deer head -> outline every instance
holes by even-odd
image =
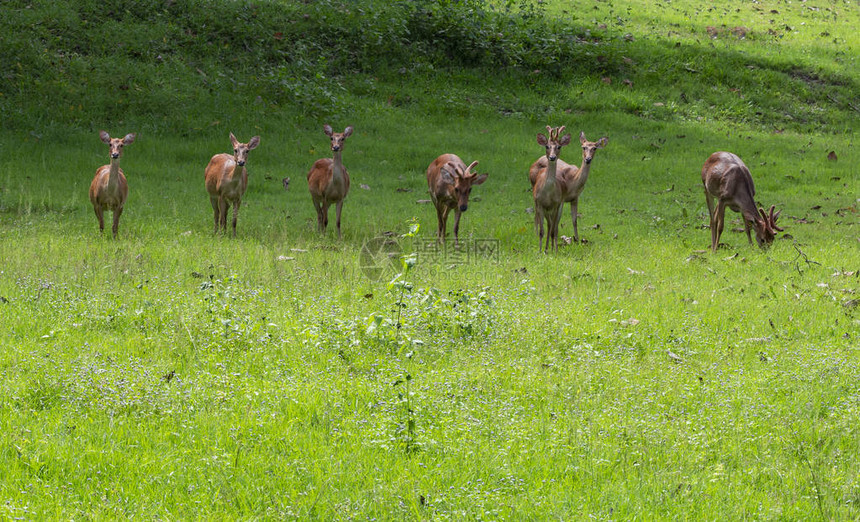
[[[546,155],[549,161],[556,161],[559,156],[561,148],[569,144],[571,140],[571,136],[569,133],[559,137],[566,127],[562,126],[554,129],[549,126],[546,126],[550,138],[540,133],[537,136],[537,142],[538,144],[546,147]]]
[[[604,148],[608,141],[608,137],[601,137],[597,142],[591,142],[587,140],[583,132],[580,133],[580,141],[582,145],[583,155],[583,164],[590,164],[594,156],[595,152],[598,148]]]
[[[775,224],[781,212],[781,210],[774,214],[775,206],[771,205],[768,213],[762,207],[758,209],[762,219],[756,221],[755,232],[756,230],[756,240],[760,248],[765,248],[771,244],[775,238],[776,232],[785,230]]]
[[[468,207],[468,202],[472,186],[482,184],[488,177],[488,173],[480,174],[473,173],[472,170],[478,163],[478,161],[474,161],[463,171],[461,167],[448,162],[446,171],[453,172],[454,185],[453,186],[458,205],[460,211],[466,211]]]
[[[134,140],[136,135],[133,133],[128,134],[123,138],[111,138],[105,130],[100,131],[100,140],[110,146],[110,159],[119,159],[122,153],[123,146],[132,143]]]
[[[346,127],[343,133],[335,133],[330,125],[324,125],[324,133],[331,138],[331,149],[333,152],[337,152],[341,150],[346,139],[353,133],[353,129],[350,125]]]
[[[256,148],[259,144],[260,140],[260,136],[255,136],[251,138],[248,143],[240,143],[231,131],[230,136],[231,142],[234,148],[234,160],[238,166],[243,167],[246,163],[248,152]]]

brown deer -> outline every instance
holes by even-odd
[[[558,252],[558,226],[560,219],[560,214],[564,201],[564,195],[567,190],[566,182],[557,173],[557,167],[561,148],[569,144],[571,140],[570,133],[562,135],[565,129],[564,125],[554,129],[547,125],[548,137],[538,132],[536,142],[546,148],[545,161],[544,166],[540,165],[540,159],[531,166],[529,173],[530,181],[534,171],[534,180],[532,184],[534,203],[535,227],[539,237],[539,251],[548,251],[551,243],[553,252]],[[545,218],[547,226],[546,246],[542,247],[544,232],[543,222]]]
[[[461,216],[467,209],[472,186],[484,183],[488,177],[488,173],[478,174],[472,171],[477,165],[479,161],[474,161],[467,167],[459,157],[453,154],[442,154],[429,165],[426,174],[431,198],[436,209],[438,222],[437,233],[437,242],[445,242],[447,220],[449,212],[453,209],[455,213],[454,233],[455,245],[459,245],[458,233]]]
[[[233,148],[233,154],[223,153],[214,155],[206,167],[204,175],[206,189],[210,196],[210,200],[214,213],[214,233],[218,233],[220,227],[226,234],[228,206],[233,205],[233,214],[232,225],[233,237],[236,237],[237,220],[242,197],[246,190],[248,181],[248,174],[245,166],[249,151],[254,149],[260,144],[260,136],[254,136],[246,143],[240,143],[231,131],[230,138]]]
[[[330,139],[333,158],[323,158],[316,161],[307,175],[308,185],[317,214],[318,220],[318,229],[319,233],[325,233],[328,222],[328,209],[333,202],[336,206],[336,222],[338,238],[342,238],[341,229],[341,216],[344,200],[348,193],[350,185],[350,179],[347,171],[342,162],[342,153],[345,140],[353,133],[353,127],[347,126],[343,133],[335,133],[330,125],[324,125],[324,132]]]
[[[107,132],[103,130],[99,133],[101,141],[110,146],[110,164],[97,169],[89,190],[89,196],[99,223],[100,233],[104,231],[104,212],[110,209],[113,213],[113,220],[112,231],[113,237],[117,238],[119,221],[128,195],[128,186],[126,178],[119,164],[124,146],[134,142],[135,134],[131,133],[122,138],[111,138]]]
[[[774,206],[770,207],[769,214],[762,208],[756,208],[754,183],[748,168],[737,155],[727,152],[715,152],[705,162],[702,169],[702,180],[710,217],[710,225],[712,244],[712,251],[716,252],[719,244],[719,239],[724,227],[724,213],[726,207],[742,214],[744,228],[750,244],[752,244],[750,228],[754,228],[758,245],[763,249],[773,242],[777,231],[784,231],[776,223],[781,210],[774,215]],[[714,207],[713,198],[717,199],[716,210]]]
[[[582,150],[582,168],[567,163],[560,159],[557,160],[557,175],[563,179],[565,186],[565,191],[562,201],[571,203],[571,214],[574,233],[574,241],[579,242],[577,222],[578,212],[578,199],[583,191],[589,175],[592,161],[596,150],[604,148],[608,142],[608,137],[602,137],[596,142],[587,141],[584,132],[580,132],[580,139]],[[541,156],[531,167],[529,173],[530,183],[534,186],[539,170],[547,168],[548,162],[547,156]]]

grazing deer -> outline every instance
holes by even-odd
[[[467,210],[470,193],[473,185],[480,185],[486,181],[488,173],[478,174],[471,171],[479,162],[475,160],[467,167],[459,157],[453,154],[442,154],[429,165],[426,174],[431,198],[436,209],[438,222],[437,235],[437,242],[444,242],[446,234],[446,225],[449,212],[453,209],[455,213],[454,233],[455,245],[459,245],[458,233],[461,214]]]
[[[748,168],[737,155],[727,152],[715,152],[705,162],[702,169],[702,180],[710,217],[710,225],[712,244],[712,251],[716,252],[724,225],[724,214],[726,206],[742,214],[745,232],[751,245],[752,241],[750,230],[751,225],[755,230],[757,244],[763,249],[773,242],[777,231],[784,231],[775,224],[781,210],[774,215],[774,206],[770,207],[769,214],[762,208],[756,208],[754,183]],[[712,197],[717,199],[717,206],[715,210]]]
[[[309,190],[318,215],[318,229],[319,233],[325,233],[328,222],[328,209],[333,202],[336,206],[336,222],[338,238],[342,239],[341,228],[341,216],[344,200],[348,193],[350,185],[350,179],[347,171],[342,162],[342,153],[345,140],[353,133],[353,127],[347,126],[343,133],[335,133],[330,125],[324,125],[324,133],[330,137],[333,158],[325,158],[317,160],[313,165],[307,176]]]
[[[564,195],[567,191],[566,182],[557,173],[557,167],[561,148],[569,144],[571,140],[571,134],[563,134],[565,126],[554,129],[547,125],[548,137],[538,132],[536,142],[546,148],[546,155],[534,163],[530,169],[529,176],[531,181],[534,171],[534,180],[532,184],[534,201],[535,227],[539,237],[539,250],[547,251],[552,243],[552,252],[558,252],[558,226],[560,219],[560,214],[564,201]],[[542,248],[544,232],[543,222],[545,218],[547,225],[547,233],[546,246]],[[540,165],[541,159],[545,159],[543,166]]]
[[[99,223],[100,233],[104,231],[104,212],[110,209],[113,213],[113,221],[112,230],[113,238],[117,237],[119,221],[128,195],[128,187],[126,178],[119,164],[124,146],[134,142],[135,134],[131,133],[122,138],[111,138],[106,131],[100,131],[100,140],[110,146],[110,164],[98,168],[93,179],[89,192],[89,196]]]
[[[210,196],[210,200],[214,213],[214,233],[218,233],[220,227],[226,234],[228,206],[233,205],[233,218],[232,223],[233,237],[236,237],[236,228],[239,209],[241,205],[241,199],[247,188],[248,174],[245,166],[249,151],[254,149],[260,144],[260,136],[253,136],[248,143],[240,143],[231,131],[230,138],[234,150],[232,155],[227,153],[216,154],[212,157],[205,170],[204,176],[206,189]]]
[[[584,189],[590,173],[591,163],[597,149],[605,147],[608,142],[608,137],[602,137],[596,142],[588,141],[582,131],[579,138],[582,145],[582,168],[567,163],[560,159],[557,160],[557,175],[563,179],[565,186],[565,191],[562,201],[571,203],[571,213],[575,242],[579,241],[577,222],[578,212],[578,199]],[[547,156],[542,156],[531,167],[529,173],[530,181],[534,187],[539,170],[547,167],[548,161]]]

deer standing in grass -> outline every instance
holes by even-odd
[[[336,222],[338,238],[342,239],[341,228],[341,216],[344,200],[348,193],[350,185],[350,179],[347,171],[342,162],[342,153],[345,140],[353,133],[353,127],[347,126],[343,133],[335,133],[330,125],[324,125],[324,131],[331,141],[332,158],[323,158],[316,161],[307,175],[308,185],[317,214],[318,220],[318,229],[319,233],[325,233],[328,222],[328,209],[333,202],[336,206]]]
[[[571,140],[571,134],[564,134],[564,125],[554,129],[547,125],[548,137],[538,132],[536,142],[546,148],[545,161],[543,167],[539,164],[541,160],[536,161],[530,169],[529,176],[531,180],[533,170],[535,179],[532,183],[534,203],[535,227],[539,237],[539,251],[548,251],[551,243],[553,252],[558,252],[558,226],[560,219],[560,214],[564,201],[564,195],[567,189],[566,182],[557,173],[557,167],[561,148],[569,144]],[[544,228],[543,223],[545,218],[547,226],[546,246],[543,247]]]
[[[560,159],[557,160],[557,176],[563,179],[565,190],[563,197],[563,203],[570,202],[571,206],[571,215],[574,233],[574,241],[579,242],[577,222],[578,212],[578,199],[583,191],[589,175],[592,161],[596,150],[605,147],[608,142],[608,137],[602,137],[596,142],[587,141],[584,132],[580,132],[580,139],[582,150],[582,168],[567,163]],[[547,168],[549,160],[546,156],[542,156],[530,167],[529,178],[533,188],[536,181],[538,173],[541,169]]]
[[[437,242],[445,242],[447,220],[449,212],[453,209],[455,213],[454,233],[455,245],[459,245],[458,233],[461,216],[467,209],[472,186],[484,183],[488,177],[488,173],[478,174],[472,171],[477,165],[479,161],[474,161],[467,167],[459,157],[453,154],[442,154],[429,165],[426,174],[431,198],[436,209],[438,222],[437,233]]]
[[[223,153],[214,155],[206,167],[204,176],[206,189],[210,196],[210,200],[214,213],[214,233],[218,233],[220,227],[226,234],[228,207],[233,205],[233,214],[232,225],[233,237],[236,237],[237,220],[242,197],[246,190],[248,181],[248,173],[245,167],[249,151],[254,149],[259,145],[260,136],[253,136],[248,143],[240,143],[231,131],[230,138],[234,150],[233,154]]]
[[[104,231],[104,212],[110,209],[113,213],[113,220],[112,231],[113,237],[117,238],[119,221],[128,195],[128,186],[126,178],[119,164],[124,146],[134,142],[135,134],[127,134],[123,139],[111,138],[106,131],[100,131],[100,140],[110,146],[110,164],[97,169],[89,190],[89,196],[99,223],[100,233]]]
[[[711,248],[715,253],[719,244],[719,239],[724,227],[724,213],[726,207],[742,214],[744,228],[750,244],[752,244],[750,228],[754,228],[758,245],[763,249],[773,242],[777,231],[784,231],[775,224],[781,210],[774,215],[774,206],[770,207],[769,214],[762,208],[757,208],[754,198],[755,194],[754,184],[749,169],[737,155],[727,152],[715,152],[705,162],[702,169],[702,180],[710,217]],[[713,201],[714,197],[718,202],[715,210]]]

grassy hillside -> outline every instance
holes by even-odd
[[[860,514],[860,390],[858,368],[860,266],[856,137],[860,10],[854,2],[625,2],[253,2],[179,0],[172,2],[4,2],[0,22],[0,110],[0,347],[0,518],[479,519],[856,519]],[[557,255],[538,254],[526,171],[543,150],[534,139],[547,125],[566,125],[575,138],[561,158],[579,165],[578,133],[610,141],[597,155],[579,208],[582,245],[564,245]],[[784,231],[767,252],[748,245],[737,214],[729,211],[721,249],[712,255],[699,169],[714,150],[733,150],[750,165],[761,204],[781,208]],[[490,179],[474,190],[460,232],[469,253],[427,247],[437,224],[423,175],[428,164],[443,151],[478,160]],[[331,155],[321,124],[356,127],[342,154],[353,181],[343,217],[344,240],[318,235],[304,177],[314,160]],[[203,186],[203,169],[212,154],[229,151],[231,130],[242,140],[262,136],[248,163],[250,180],[234,240],[211,234],[212,211]],[[139,135],[121,159],[131,189],[118,240],[100,235],[86,192],[96,168],[109,160],[98,129]],[[407,265],[367,255],[380,242],[408,259]],[[573,235],[567,206],[560,233]]]

